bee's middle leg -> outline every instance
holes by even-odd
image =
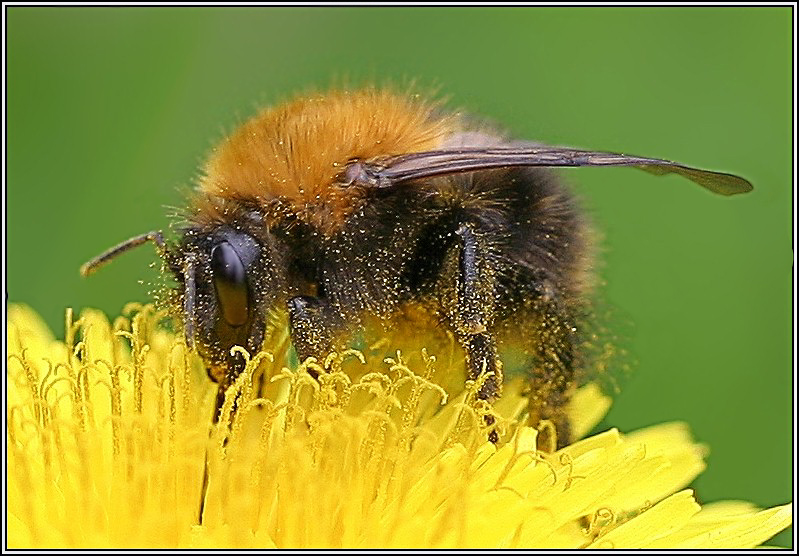
[[[492,331],[494,321],[496,284],[495,271],[491,266],[490,256],[491,249],[486,238],[474,224],[464,223],[459,226],[455,232],[458,239],[458,265],[456,281],[456,293],[454,307],[450,307],[450,317],[457,335],[466,353],[467,372],[470,379],[474,380],[487,375],[477,395],[478,399],[491,403],[500,396],[503,379],[502,368],[497,352],[496,340]],[[489,440],[495,443],[500,439],[496,430],[492,429],[489,434]],[[488,415],[485,424],[494,425],[494,418]]]

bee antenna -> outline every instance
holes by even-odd
[[[195,300],[196,296],[195,273],[195,257],[194,253],[188,252],[185,258],[185,265],[183,270],[184,276],[184,297],[183,304],[185,328],[185,336],[187,347],[193,350],[195,329]]]
[[[109,262],[117,256],[129,250],[139,246],[149,241],[155,242],[158,253],[160,257],[169,263],[169,253],[162,235],[161,231],[152,231],[129,239],[109,249],[82,265],[80,269],[81,275],[85,277],[93,273],[99,268]]]

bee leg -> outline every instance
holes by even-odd
[[[323,358],[333,350],[333,331],[340,318],[331,303],[325,299],[306,296],[297,296],[288,301],[291,338],[300,362],[304,361],[309,357]],[[316,372],[309,369],[309,373],[315,376]]]
[[[460,240],[458,263],[457,294],[454,310],[449,312],[453,318],[455,330],[466,353],[468,377],[473,380],[488,374],[477,394],[478,399],[491,403],[499,397],[503,380],[502,369],[497,353],[496,341],[490,330],[494,321],[495,275],[490,269],[488,258],[490,250],[485,241],[472,224],[461,224],[455,232]],[[492,428],[487,436],[491,442],[496,443],[499,439],[496,429]],[[494,425],[494,417],[488,414],[485,418],[486,425]]]
[[[553,438],[552,431],[545,428],[540,428],[538,443],[539,448],[549,451],[563,447],[571,441],[570,427],[566,412],[567,405],[576,386],[575,377],[575,344],[576,328],[566,310],[553,299],[540,299],[538,305],[536,321],[537,337],[535,352],[536,362],[532,375],[528,400],[529,418],[531,426],[538,426],[540,422],[546,420],[554,425],[556,438]]]

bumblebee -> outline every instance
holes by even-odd
[[[362,325],[367,315],[390,323],[411,303],[424,307],[456,338],[463,350],[469,379],[485,378],[477,397],[490,403],[500,395],[503,381],[502,345],[512,341],[530,355],[529,413],[532,426],[546,420],[554,425],[558,447],[570,441],[569,424],[564,413],[580,363],[580,316],[591,293],[593,272],[592,229],[573,196],[549,168],[585,166],[632,166],[656,175],[678,174],[717,194],[732,195],[752,190],[750,182],[734,175],[697,169],[667,160],[517,141],[422,98],[379,89],[309,95],[263,111],[238,128],[211,152],[189,204],[177,242],[168,244],[161,232],[150,232],[121,243],[85,264],[80,271],[86,276],[122,252],[152,241],[176,282],[177,302],[188,346],[197,349],[207,363],[209,377],[219,384],[216,421],[226,389],[242,369],[241,358],[230,353],[236,344],[252,352],[261,348],[270,311],[280,307],[288,310],[291,338],[299,358],[323,357]],[[489,440],[498,441],[497,430],[490,430]]]

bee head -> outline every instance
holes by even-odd
[[[243,369],[244,359],[238,354],[230,354],[233,346],[240,346],[253,353],[260,349],[264,336],[267,313],[275,303],[281,290],[279,280],[282,274],[277,267],[279,261],[275,254],[272,238],[263,229],[257,230],[245,224],[234,224],[198,229],[189,228],[185,231],[177,249],[179,260],[169,265],[179,285],[181,304],[187,344],[197,350],[209,364],[209,377],[218,382],[235,375]]]

